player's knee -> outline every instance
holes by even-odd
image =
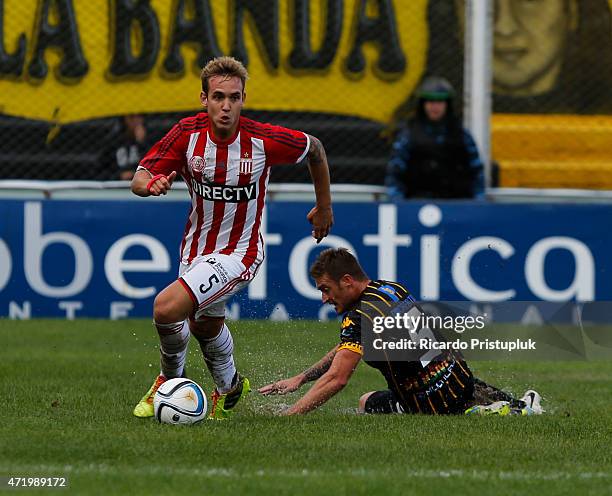
[[[177,280],[175,282],[163,289],[155,298],[153,312],[155,321],[161,323],[171,323],[183,321],[194,311],[194,304],[190,296],[183,286]]]
[[[369,397],[375,392],[371,391],[362,395],[359,400],[359,402],[358,411],[361,413],[365,413],[366,409],[366,404]]]
[[[154,321],[160,323],[171,323],[183,320],[182,316],[177,311],[171,299],[166,296],[161,292],[154,300],[154,310],[153,308]]]

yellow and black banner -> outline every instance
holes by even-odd
[[[425,70],[428,37],[426,0],[394,1],[342,0],[223,0],[0,0],[0,111],[6,114],[63,123],[120,114],[191,110],[199,107],[200,69],[211,57],[232,54],[247,64],[250,76],[247,86],[247,105],[250,109],[322,112],[356,115],[382,121],[411,93]]]
[[[464,0],[0,0],[0,113],[63,123],[118,114],[193,110],[199,108],[200,68],[215,55],[232,55],[243,61],[249,68],[247,108],[261,110],[321,112],[360,116],[382,122],[387,121],[396,107],[407,99],[425,73],[447,77],[461,95],[463,79]],[[612,114],[612,0],[543,0],[536,2],[506,0],[495,2],[492,88],[494,112],[530,114]]]

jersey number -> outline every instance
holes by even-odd
[[[208,281],[208,287],[205,288],[203,283],[200,285],[199,289],[202,294],[206,294],[212,287],[214,282],[215,283],[219,283],[219,279],[217,275],[213,274],[214,275],[211,275]]]
[[[432,343],[437,341],[431,329],[424,326],[419,329],[409,332],[410,339],[418,345],[421,339],[425,339]],[[426,353],[421,356],[419,360],[423,368],[424,368],[436,357],[441,354],[441,350],[429,349]],[[415,305],[406,313],[410,316],[411,315],[416,319],[421,315],[421,311]]]

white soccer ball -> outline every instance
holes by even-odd
[[[191,424],[199,422],[205,418],[207,410],[207,399],[205,394],[201,387],[193,381],[185,378],[176,378],[168,380],[161,385],[154,396],[154,413],[157,420],[162,423],[173,424]]]

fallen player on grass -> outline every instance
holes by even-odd
[[[373,319],[379,311],[376,302],[385,301],[391,305],[401,301],[411,304],[414,300],[406,288],[398,282],[369,279],[353,255],[343,248],[323,250],[309,271],[322,295],[322,301],[334,306],[338,314],[343,314],[340,342],[318,362],[303,372],[289,378],[271,383],[258,390],[263,395],[282,395],[295,391],[307,382],[316,381],[312,388],[294,404],[281,413],[285,415],[304,414],[321,406],[345,387],[363,356],[362,333],[362,319]],[[434,361],[366,361],[367,364],[379,370],[386,380],[388,388],[363,394],[359,400],[358,412],[373,414],[387,414],[391,413],[531,415],[542,413],[541,398],[537,391],[529,390],[519,399],[474,377],[466,362],[457,353],[446,351]]]

